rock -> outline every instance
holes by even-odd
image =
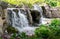
[[[32,20],[33,18],[33,23],[39,23],[40,19],[41,15],[40,17],[40,12],[39,12],[36,10],[31,10]]]
[[[2,18],[3,20],[6,19],[7,15],[7,10],[6,9],[2,9]]]
[[[27,10],[28,18],[31,25],[33,24],[32,16],[30,10]]]
[[[42,6],[43,12],[43,16],[47,18],[60,18],[60,7],[53,7],[55,8],[50,7],[46,4],[45,6]]]
[[[55,18],[60,18],[60,7],[59,9],[57,8],[53,8],[51,9],[52,13],[52,17]]]
[[[4,20],[2,20],[2,7],[0,5],[0,34],[3,34],[3,30],[2,29]]]
[[[52,16],[51,11],[49,5],[46,4],[45,6],[42,6],[43,12],[43,16],[47,18],[51,18]]]
[[[11,36],[8,34],[4,33],[1,37],[3,38],[1,39],[10,39]]]
[[[3,29],[2,31],[3,23],[4,22],[1,18],[0,16],[0,34],[3,34]]]
[[[18,9],[13,9],[14,12],[18,13]]]
[[[26,4],[21,7],[24,8],[25,12],[26,10],[28,21],[29,19],[29,24],[32,25],[33,23],[31,13],[29,8],[28,5],[26,5]]]
[[[8,17],[8,25],[11,26],[12,26],[12,18],[11,20],[12,16],[12,11],[11,10],[7,10],[8,15],[7,19]]]
[[[27,13],[24,9],[20,9],[21,13],[25,14],[26,16],[27,14]]]
[[[0,25],[0,30],[3,35],[3,33],[7,25],[6,21],[7,23],[7,10],[6,9],[2,9],[1,7],[0,13],[1,11],[0,22],[1,22]]]

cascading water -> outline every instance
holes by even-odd
[[[21,13],[21,10],[19,8],[17,13],[14,11],[13,10],[14,8],[9,8],[7,9],[13,11],[7,15],[10,15],[8,17],[10,20],[10,24],[14,27],[20,32],[24,32],[28,35],[30,35],[34,34],[34,30],[38,27],[30,27],[27,17],[25,14]],[[47,18],[44,18],[42,12],[43,14],[43,12],[42,8],[38,5],[35,4],[34,6],[34,10],[35,10],[39,11],[41,16],[40,20],[40,24],[45,24],[46,23],[45,19]],[[15,8],[15,9],[16,9],[17,8]]]
[[[29,26],[28,23],[28,21],[25,15],[20,12],[20,9],[19,12],[16,14],[13,10],[12,12],[14,15],[13,20],[12,18],[13,22],[13,26],[17,26],[21,28]],[[17,15],[18,15],[18,16],[17,17]]]
[[[40,17],[41,15],[40,20],[40,24],[44,24],[48,23],[44,20],[48,20],[47,19],[43,17],[43,12],[42,7],[36,4],[34,5],[32,6],[34,6],[34,10],[38,10],[36,11],[40,12]]]
[[[27,35],[31,35],[34,34],[35,27],[30,27],[28,23],[28,19],[27,18],[25,14],[24,16],[23,12],[22,14],[18,8],[18,13],[14,12],[13,9],[9,9],[13,12],[8,15],[12,14],[12,18],[9,19],[12,19],[12,26],[16,28],[16,30],[17,28],[19,32],[26,32]]]
[[[41,17],[43,17],[43,13],[42,15],[43,11],[42,8],[40,8],[42,7],[36,4],[34,5],[32,6],[34,6],[34,10],[36,10],[40,12]]]

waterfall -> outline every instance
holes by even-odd
[[[40,8],[42,7],[36,4],[32,5],[34,6],[34,10],[38,10],[36,11],[40,12],[41,17],[43,17],[43,13],[42,15],[43,11],[42,8]]]
[[[45,23],[43,21],[44,17],[43,19],[43,12],[42,7],[36,4],[34,5],[32,6],[34,6],[34,10],[38,10],[36,11],[40,12],[40,17],[41,15],[40,20],[40,24],[41,24]]]
[[[18,9],[18,13],[14,12],[13,9],[10,8],[10,10],[13,12],[8,15],[12,14],[11,15],[13,16],[9,18],[12,20],[12,21],[11,25],[16,28],[19,32],[24,32],[28,35],[30,35],[34,34],[35,27],[30,27],[30,24],[29,26],[27,16],[22,13],[21,13],[20,9]],[[9,8],[8,9],[9,11]]]
[[[28,21],[25,15],[20,12],[20,9],[19,12],[17,14],[13,11],[11,12],[15,15],[13,15],[13,20],[12,18],[13,22],[13,26],[17,26],[21,28],[29,26],[28,23]]]
[[[32,6],[34,6],[34,10],[38,10],[36,11],[40,12],[40,17],[41,15],[40,20],[40,24],[49,24],[51,20],[52,19],[50,19],[43,17],[43,11],[42,7],[36,4],[34,5]]]

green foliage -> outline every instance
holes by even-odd
[[[52,6],[56,7],[57,6],[57,2],[55,1],[51,1],[48,3]]]
[[[58,1],[54,0],[46,0],[45,2],[51,6],[54,7],[58,6],[57,5]]]
[[[26,33],[23,32],[17,35],[18,34],[14,33],[13,34],[10,39],[14,39],[19,37],[21,39],[60,39],[60,20],[59,19],[56,19],[52,20],[51,24],[47,26],[45,25],[40,25],[40,27],[36,28],[35,33],[35,35],[30,36],[28,35],[27,37]]]
[[[52,32],[52,36],[51,37],[55,39],[58,39],[56,38],[60,39],[60,20],[58,19],[54,19],[49,26]]]
[[[13,27],[12,26],[8,26],[7,28],[7,32],[10,33],[17,33],[19,31],[17,30]]]
[[[0,39],[2,39],[1,36]]]
[[[10,4],[19,5],[19,6],[24,5],[29,5],[27,6],[31,7],[35,4],[39,4],[42,5],[42,3],[46,3],[53,7],[60,6],[60,1],[58,0],[2,0]]]
[[[35,34],[38,36],[36,37],[48,38],[51,32],[48,26],[42,25],[40,27],[36,29]]]
[[[9,38],[12,39],[18,38],[22,39],[26,38],[26,34],[23,32],[19,34],[15,33],[13,33],[13,35]]]
[[[4,1],[10,3],[8,4],[20,5],[29,5],[27,6],[32,7],[33,4],[40,3],[42,3],[46,0],[2,0]]]
[[[36,33],[37,37],[41,37],[45,39],[45,38],[48,39],[60,39],[60,20],[56,19],[54,19],[51,23],[51,24],[47,26],[43,25],[39,25],[41,26],[35,30],[35,35]]]
[[[60,26],[60,20],[58,19],[54,19],[53,21],[52,19],[50,26]]]

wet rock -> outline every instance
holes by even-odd
[[[26,16],[27,14],[27,13],[24,9],[20,9],[21,13],[25,14]]]
[[[11,10],[7,10],[8,15],[7,19],[8,17],[8,25],[11,26],[12,26],[12,18],[11,20],[13,13],[12,15],[12,11]]]
[[[39,12],[36,10],[31,10],[32,20],[33,18],[33,23],[39,23],[40,19],[41,15],[40,17],[40,12]]]
[[[13,9],[14,12],[18,13],[18,9]]]
[[[28,21],[29,19],[29,24],[32,25],[33,23],[31,13],[29,8],[28,5],[26,5],[26,4],[21,7],[24,8],[25,12],[26,10]]]
[[[27,10],[27,13],[29,21],[32,26],[33,22],[32,16],[30,10]]]

